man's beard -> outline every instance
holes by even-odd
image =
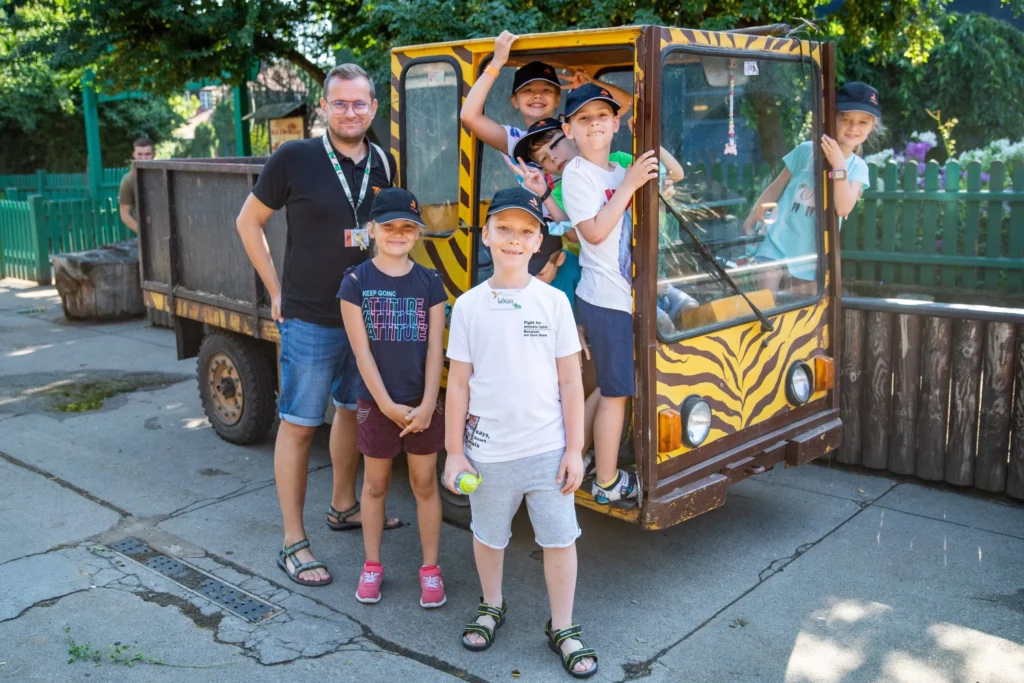
[[[345,133],[339,128],[332,127],[331,132],[334,137],[347,144],[356,144],[362,142],[370,126],[366,125],[355,135]]]

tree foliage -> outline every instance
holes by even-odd
[[[883,55],[864,48],[847,56],[843,64],[846,80],[864,80],[879,89],[892,144],[906,143],[913,131],[937,131],[937,122],[927,113],[940,111],[943,121],[955,118],[959,121],[952,131],[958,149],[968,149],[998,138],[1018,139],[1024,129],[1024,109],[1021,105],[1021,97],[1024,92],[1024,34],[1009,24],[981,14],[953,14],[941,25],[941,41],[924,64],[913,69],[909,58],[901,54]]]

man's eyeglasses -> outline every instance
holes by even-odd
[[[357,115],[364,115],[368,113],[370,109],[370,103],[365,101],[355,101],[351,102],[342,100],[336,100],[328,103],[328,108],[332,114],[343,114],[350,110]]]

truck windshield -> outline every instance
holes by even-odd
[[[685,174],[681,182],[663,178],[661,191],[675,210],[662,209],[659,219],[658,298],[658,330],[664,340],[676,339],[733,320],[752,318],[756,307],[766,312],[816,300],[822,282],[820,224],[815,181],[819,146],[814,144],[815,112],[814,69],[799,62],[703,55],[674,51],[666,54],[661,83],[661,140],[664,150],[683,163]],[[715,256],[712,263],[680,226],[681,219]],[[730,278],[746,296],[735,291]],[[722,278],[721,269],[732,277]]]

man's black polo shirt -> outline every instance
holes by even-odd
[[[358,221],[355,216],[324,148],[322,138],[286,142],[267,160],[251,192],[264,204],[276,211],[286,206],[287,234],[282,283],[282,316],[321,325],[337,327],[342,326],[337,295],[343,275],[347,269],[366,260],[371,253],[356,246],[346,246],[346,231],[351,244],[351,230],[361,228],[369,219],[370,208],[376,192],[391,185],[379,154],[371,148],[358,164],[334,150],[348,181],[353,200],[357,202],[367,159],[371,160],[371,173],[365,198],[358,208]],[[386,152],[393,180],[396,174],[395,161],[390,153]]]

